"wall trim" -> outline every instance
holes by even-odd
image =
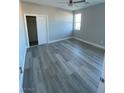
[[[103,50],[105,50],[105,47],[102,46],[88,41],[81,39],[77,37],[73,37],[75,36],[71,37],[77,40],[81,41],[90,45],[94,46]]]
[[[25,51],[24,56],[22,69],[24,73],[24,68],[26,56],[28,47],[25,47]]]
[[[66,38],[65,38],[54,40],[48,42],[48,43],[52,43],[64,40],[71,39],[73,37],[68,37]]]

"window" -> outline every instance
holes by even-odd
[[[74,28],[75,30],[79,31],[81,27],[81,13],[77,14],[75,14],[74,23]]]

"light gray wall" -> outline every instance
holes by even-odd
[[[21,2],[19,5],[19,67],[20,65],[23,69],[24,67],[25,56],[27,44],[26,39],[25,29],[24,25],[24,21],[22,13],[22,11]],[[19,82],[20,80],[20,85],[19,83],[20,87],[19,86],[20,89],[20,93],[23,93],[23,90],[20,88],[22,88],[22,84],[23,74],[21,74],[20,77]]]
[[[48,19],[49,23],[48,28],[49,26],[48,30],[49,28],[49,40],[51,41],[65,38],[70,37],[72,35],[73,25],[73,14],[72,12],[57,8],[47,6],[35,4],[24,2],[22,4],[24,12],[24,13],[39,14],[44,15],[48,15]]]
[[[103,2],[102,4],[98,4],[98,5],[91,6],[87,8],[75,11],[74,13],[82,13],[82,17],[81,30],[79,31],[74,31],[73,36],[74,34],[74,36],[89,42],[99,45],[103,47],[105,46],[105,5]]]
[[[22,63],[24,60],[24,56],[25,50],[27,46],[27,42],[25,30],[24,21],[22,13],[22,9],[21,4],[20,2],[19,9],[19,54],[20,52],[19,59],[20,65],[24,64]]]

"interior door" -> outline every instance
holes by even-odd
[[[38,37],[38,45],[44,44],[47,43],[47,16],[37,16],[36,21],[37,19],[37,32],[38,34],[37,33]]]

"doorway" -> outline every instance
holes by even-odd
[[[38,45],[38,40],[37,33],[37,29],[36,16],[26,16],[27,28],[28,32],[29,44],[31,46]]]
[[[48,36],[48,28],[47,30],[48,26],[48,16],[46,15],[42,15],[28,14],[24,14],[25,23],[26,29],[27,39],[28,47],[36,45],[39,45],[48,43],[48,39],[49,41]]]

